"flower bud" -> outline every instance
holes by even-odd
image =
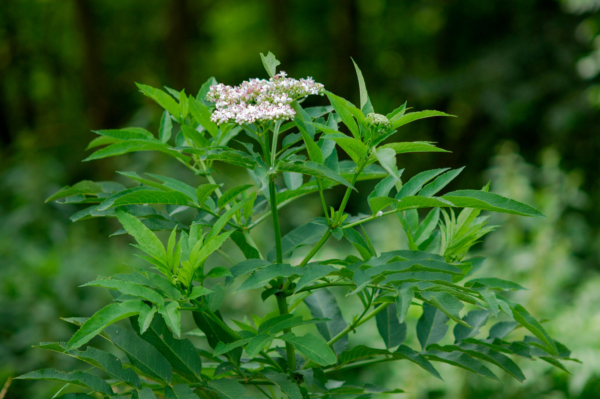
[[[366,120],[370,125],[375,127],[379,129],[380,128],[388,128],[390,127],[390,123],[387,117],[383,115],[375,113],[370,113],[368,114],[367,115]]]

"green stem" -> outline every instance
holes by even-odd
[[[296,368],[295,349],[293,345],[287,342],[286,343],[286,353],[287,357],[288,369],[295,372]],[[286,297],[283,293],[279,293],[276,295],[279,311],[281,315],[289,314],[289,310],[288,310]],[[284,333],[290,333],[292,329],[288,328],[283,330]]]
[[[275,362],[264,350],[259,352],[268,362],[281,372],[284,373],[284,371],[278,363],[276,362]]]
[[[276,255],[277,263],[281,264],[283,261],[282,245],[281,238],[281,234],[278,214],[277,209],[276,196],[275,181],[274,183],[275,176],[271,175],[269,178],[269,191],[271,210],[273,222],[273,227],[275,239]]]
[[[329,341],[327,345],[331,346],[337,342],[340,339],[351,331],[363,324],[382,311],[388,307],[391,303],[383,303],[361,319],[360,318],[355,322],[348,326]]]
[[[237,262],[230,256],[227,253],[220,249],[218,249],[217,252],[225,259],[233,265],[235,265],[239,262]]]
[[[312,258],[325,243],[327,241],[331,234],[331,229],[328,229],[320,240],[313,248],[309,253],[302,261],[299,265],[299,267],[304,267]]]
[[[345,229],[350,228],[375,219],[380,217],[385,216],[399,212],[399,210],[390,210],[392,211],[383,212],[381,215],[377,216],[377,214],[368,217],[349,224],[343,226],[342,229]]]

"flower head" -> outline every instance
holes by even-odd
[[[259,79],[250,79],[235,87],[222,84],[212,85],[207,95],[207,100],[215,103],[216,108],[211,117],[212,121],[219,124],[231,121],[239,124],[286,119],[293,119],[295,112],[290,105],[293,101],[309,95],[323,94],[324,86],[316,82],[310,77],[298,80],[286,77],[286,73],[282,71],[269,80]]]
[[[369,113],[366,118],[367,122],[371,125],[377,128],[387,128],[390,126],[390,122],[386,116],[380,114],[374,113]]]

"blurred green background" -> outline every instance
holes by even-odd
[[[170,173],[195,185],[199,182],[161,155],[146,153],[81,164],[92,129],[141,126],[156,130],[160,110],[136,90],[134,82],[196,91],[210,75],[230,85],[251,77],[266,77],[258,55],[272,50],[282,62],[282,68],[295,78],[309,75],[352,102],[358,99],[357,83],[350,56],[361,66],[375,109],[384,114],[407,100],[414,109],[439,109],[459,116],[454,119],[430,119],[402,128],[400,140],[433,140],[452,154],[408,156],[399,159],[407,177],[424,168],[468,166],[452,188],[480,187],[492,178],[492,190],[538,207],[547,215],[546,219],[495,217],[504,226],[489,236],[476,250],[490,258],[481,274],[513,279],[530,289],[518,296],[538,318],[550,319],[546,326],[556,338],[569,346],[584,364],[570,363],[571,376],[537,362],[520,362],[528,379],[523,385],[507,379],[498,384],[442,366],[443,384],[402,361],[356,374],[358,380],[406,389],[406,398],[600,398],[600,220],[600,185],[596,176],[600,167],[600,1],[596,0],[46,0],[2,0],[0,8],[0,387],[8,377],[45,366],[63,369],[82,366],[30,346],[42,341],[66,340],[73,330],[58,317],[87,316],[111,299],[106,291],[77,287],[97,276],[125,270],[124,262],[136,262],[125,238],[107,238],[119,227],[113,220],[90,220],[73,224],[67,218],[77,209],[43,202],[54,190],[82,179],[115,180],[115,169]],[[379,251],[394,249],[405,241],[397,220],[390,217],[368,227]],[[61,385],[14,381],[5,398],[50,398]],[[284,232],[320,213],[317,199],[306,199],[300,208],[284,211]],[[249,311],[267,312],[272,304],[251,303],[248,298],[229,297],[229,313],[239,318]],[[354,343],[380,344],[374,325],[351,337]],[[363,197],[355,197],[349,209],[352,213],[368,211]],[[221,168],[220,178],[231,181],[240,171]],[[269,228],[258,240],[269,250]],[[325,256],[337,250],[335,246],[320,255]],[[353,309],[342,309],[348,319]]]

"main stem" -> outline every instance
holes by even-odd
[[[276,252],[276,262],[279,264],[283,263],[283,257],[281,237],[281,233],[278,214],[275,181],[275,174],[269,175],[269,199],[271,210],[275,240]],[[269,150],[268,135],[268,129],[264,135],[264,140],[263,149],[266,163],[268,161],[272,169],[275,165],[275,158],[277,138],[279,128],[279,124],[276,124],[273,134],[273,141],[272,148]],[[296,371],[295,347],[291,344],[286,342],[286,352],[288,365],[288,369],[292,371]],[[284,292],[280,292],[276,294],[279,313],[283,315],[289,314],[287,300]],[[279,283],[281,287],[284,287],[283,279],[280,279]],[[291,329],[284,329],[284,333],[290,333]],[[271,158],[270,151],[273,155]]]

